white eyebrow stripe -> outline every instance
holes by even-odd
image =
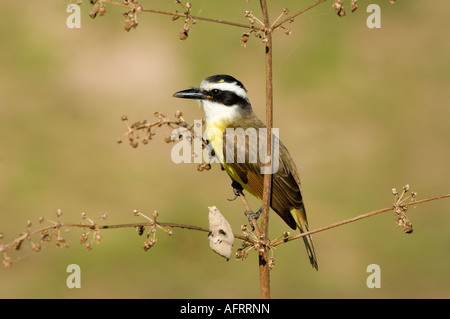
[[[235,93],[242,98],[248,100],[248,98],[245,90],[235,82],[231,83],[227,82],[212,83],[208,82],[203,82],[199,85],[202,90],[209,91],[213,89],[218,89],[224,91],[230,91]]]

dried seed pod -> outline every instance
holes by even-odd
[[[80,237],[80,242],[82,245],[85,244],[88,238],[88,235],[87,234],[83,232]]]
[[[140,236],[144,233],[145,227],[141,225],[136,227],[136,231],[137,231],[139,236]]]
[[[188,33],[189,29],[183,28],[183,29],[179,34],[179,39],[182,40],[186,40],[188,37]]]
[[[105,14],[106,12],[106,8],[103,4],[102,6],[100,6],[98,10],[98,14],[101,16]]]
[[[343,6],[343,1],[341,0],[337,0],[332,4],[333,8],[335,8],[337,15],[343,17],[341,16],[345,16],[346,12],[345,13],[345,8]]]
[[[246,45],[248,41],[249,37],[249,33],[244,33],[241,38],[240,41],[241,45],[245,47],[246,47]]]
[[[351,11],[353,12],[357,10],[358,8],[357,0],[351,0]]]

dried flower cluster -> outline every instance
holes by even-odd
[[[88,217],[87,213],[83,212],[81,215],[81,219],[83,220],[87,220],[89,223],[91,227],[90,227],[88,232],[83,232],[80,237],[80,243],[85,246],[89,251],[93,248],[93,244],[100,244],[100,240],[102,239],[102,235],[100,233],[99,225],[92,220],[92,219]],[[108,214],[104,213],[101,216],[102,221],[106,220]],[[88,242],[89,237],[93,232],[90,242]]]
[[[344,7],[344,0],[335,0],[332,6],[335,9],[338,16],[342,17],[346,15],[346,11]],[[357,0],[350,0],[350,7],[352,12],[356,11],[358,8]],[[395,3],[395,0],[390,0],[390,3],[393,4]]]
[[[245,260],[248,256],[249,251],[253,249],[259,253],[264,252],[268,250],[273,254],[273,250],[270,244],[266,245],[263,240],[263,238],[257,238],[259,237],[252,232],[254,231],[249,231],[248,226],[242,224],[241,229],[243,232],[244,238],[241,243],[241,248],[238,248],[236,252],[236,260]],[[272,255],[268,260],[269,269],[271,270],[275,264],[275,260]]]
[[[152,215],[153,219],[146,216],[138,210],[133,211],[134,215],[146,218],[148,222],[140,224],[106,225],[101,225],[97,223],[92,219],[85,212],[81,213],[81,219],[84,221],[80,223],[64,223],[61,221],[62,211],[58,209],[56,212],[56,221],[50,220],[46,220],[42,217],[39,218],[39,224],[46,222],[50,225],[40,226],[38,229],[32,230],[32,223],[29,219],[26,223],[26,231],[9,243],[4,243],[4,235],[0,232],[0,253],[3,260],[3,264],[6,268],[10,268],[13,262],[11,257],[7,253],[8,249],[16,250],[20,250],[24,242],[29,243],[33,251],[40,252],[42,243],[48,243],[54,240],[56,246],[69,248],[69,244],[62,236],[62,231],[68,231],[74,227],[88,229],[80,234],[80,244],[85,246],[88,250],[92,249],[94,244],[100,244],[102,237],[100,230],[104,229],[136,227],[139,235],[144,235],[145,227],[149,226],[150,228],[146,235],[147,238],[143,244],[144,251],[150,249],[156,242],[156,228],[161,229],[169,235],[172,235],[172,229],[166,229],[156,222],[156,218],[159,212],[154,211]],[[100,217],[103,222],[107,219],[107,214],[103,213]],[[33,237],[39,234],[40,236],[38,243]],[[189,228],[189,225],[181,225],[186,228]]]
[[[173,232],[172,229],[166,229],[160,225],[155,221],[158,216],[158,212],[155,210],[152,214],[153,219],[147,216],[137,209],[132,212],[136,216],[141,216],[148,220],[148,225],[150,228],[146,235],[146,239],[142,245],[144,251],[147,251],[156,244],[157,240],[156,235],[156,228],[160,229],[167,233],[168,235],[172,235]],[[141,237],[144,234],[145,228],[144,224],[136,226],[136,230]]]
[[[147,120],[141,121],[137,121],[132,124],[129,123],[127,116],[122,116],[121,120],[125,123],[127,130],[123,135],[127,137],[130,145],[134,148],[138,148],[139,142],[145,145],[149,142],[156,133],[156,129],[163,127],[166,127],[166,135],[164,139],[165,143],[173,143],[187,137],[183,134],[187,129],[190,133],[191,139],[190,141],[192,144],[195,138],[201,140],[202,148],[206,148],[209,142],[202,137],[198,135],[193,124],[189,124],[184,120],[182,112],[176,111],[174,115],[175,119],[171,119],[162,113],[156,112],[153,114],[157,121],[149,122]],[[203,162],[197,166],[197,170],[200,171],[208,170],[212,167],[209,163]],[[117,143],[122,143],[122,138],[117,139]]]
[[[399,193],[396,188],[391,189],[395,199],[394,206],[394,210],[396,214],[396,224],[403,229],[404,234],[409,234],[413,232],[413,227],[406,214],[408,206],[403,204],[407,199],[411,199],[410,200],[415,202],[417,193],[411,191],[411,195],[404,198],[405,194],[409,192],[409,186],[408,184],[403,187],[403,189],[399,196]]]
[[[26,231],[22,233],[10,243],[3,243],[4,235],[0,232],[0,253],[2,253],[3,259],[3,265],[8,268],[12,266],[12,259],[7,254],[7,249],[20,250],[24,242],[28,242],[30,245],[33,251],[38,252],[41,250],[41,243],[50,242],[56,237],[55,244],[59,247],[69,247],[69,245],[61,234],[61,228],[64,226],[61,222],[62,211],[58,209],[56,212],[56,221],[48,220],[46,221],[51,225],[44,226],[35,231],[31,230],[32,224],[31,220],[26,221]],[[37,242],[31,237],[36,234],[40,234],[39,242]],[[46,220],[41,216],[39,219],[39,224],[43,224]]]
[[[124,0],[124,4],[129,6],[131,9],[127,12],[122,15],[125,17],[124,29],[128,32],[133,28],[135,28],[138,26],[138,22],[137,17],[138,19],[138,14],[142,12],[142,8],[140,4],[139,4],[137,0]]]
[[[191,130],[194,128],[184,120],[182,116],[182,112],[176,110],[175,116],[175,120],[172,120],[165,115],[159,112],[155,112],[154,116],[157,120],[151,123],[146,120],[142,121],[137,121],[130,125],[127,116],[122,116],[121,120],[125,123],[127,127],[127,131],[123,134],[128,138],[130,146],[136,148],[139,144],[139,140],[144,145],[148,143],[156,133],[155,132],[156,129],[164,126],[168,129],[185,128]],[[164,140],[168,143],[174,142],[171,132],[167,131],[166,137]],[[122,139],[118,138],[117,143],[122,143]]]
[[[106,8],[101,0],[90,0],[90,4],[92,5],[92,9],[89,14],[90,17],[94,19],[95,17],[96,19],[97,15],[101,16],[105,14],[106,12]]]
[[[268,32],[272,32],[276,29],[274,27],[280,19],[284,16],[289,14],[289,10],[286,8],[284,8],[278,17],[275,19],[270,28],[266,28],[263,22],[255,16],[253,15],[252,11],[245,11],[244,15],[248,20],[250,24],[251,30],[247,32],[242,35],[240,41],[242,46],[246,47],[248,41],[251,33],[253,33],[255,37],[259,38],[264,43],[268,41],[267,34]],[[287,36],[292,33],[290,29],[286,28],[282,25],[281,25],[276,28],[282,28]],[[294,20],[290,20],[291,23]],[[257,26],[255,28],[255,22]]]
[[[186,2],[184,5],[180,0],[175,0],[175,3],[179,4],[183,9],[184,21],[184,25],[182,29],[179,34],[179,40],[183,40],[187,39],[189,30],[192,25],[196,23],[195,19],[193,19],[190,13],[192,6],[190,2]],[[178,11],[175,11],[175,13],[172,17],[171,22],[178,20],[181,16],[180,16]]]
[[[104,0],[90,0],[90,5],[91,3],[92,9],[89,14],[92,19],[97,18],[97,15],[101,16],[106,13],[106,8],[105,3],[108,3],[122,6],[131,9],[122,15],[125,17],[124,29],[129,32],[132,28],[136,28],[138,25],[138,19],[137,21],[138,14],[142,12],[142,7],[137,0],[125,0],[121,3],[112,1]]]
[[[342,17],[346,15],[346,11],[344,7],[344,1],[342,0],[335,0],[335,1],[332,6],[335,9],[338,16]],[[350,7],[351,5],[351,11],[353,12],[357,10],[358,9],[357,0],[351,0]]]

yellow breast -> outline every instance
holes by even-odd
[[[225,160],[223,150],[223,133],[227,126],[222,123],[218,122],[211,122],[206,124],[206,136],[214,151],[216,156],[223,167],[232,178],[240,184],[246,190],[253,195],[256,196],[255,192],[244,183],[243,182],[233,167],[232,163],[227,163]]]

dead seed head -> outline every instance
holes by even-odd
[[[248,41],[249,37],[249,33],[244,33],[241,38],[240,41],[241,45],[245,47],[246,47],[246,45]]]
[[[351,11],[353,12],[357,10],[358,9],[357,0],[351,0]]]
[[[61,238],[58,238],[55,242],[56,246],[59,247],[64,247],[68,248],[69,246],[67,242],[66,243],[65,239]]]
[[[343,1],[341,0],[336,0],[332,5],[338,15],[338,16],[342,17],[346,15],[345,8],[343,6]]]
[[[33,242],[31,242],[32,247],[33,251],[38,252],[41,250],[41,245],[39,244],[37,244]]]
[[[124,29],[128,32],[132,29],[137,27],[138,26],[138,22],[134,19],[126,20],[124,24]]]
[[[272,270],[275,265],[275,259],[272,257],[271,256],[268,260],[268,266],[269,270]]]
[[[23,241],[22,239],[17,239],[13,241],[12,245],[13,249],[18,250],[21,248],[21,245]]]
[[[88,238],[88,234],[87,234],[83,232],[80,237],[80,242],[83,246],[85,244]]]
[[[405,215],[398,217],[398,218],[396,222],[398,227],[400,227],[403,229],[403,233],[405,234],[409,234],[413,232],[413,226],[411,222],[407,219],[406,215]]]
[[[236,259],[239,260],[239,259],[243,261],[244,260],[248,257],[248,253],[245,249],[239,248],[238,250],[237,248],[236,255]]]
[[[188,33],[189,29],[183,28],[183,29],[179,34],[179,39],[182,40],[186,40],[188,37]]]
[[[103,6],[100,6],[98,10],[98,14],[101,16],[105,14],[106,12],[106,7],[102,5]]]
[[[3,261],[3,263],[6,268],[10,268],[12,265],[12,261],[10,257],[6,256]]]
[[[136,227],[136,231],[137,231],[139,236],[140,236],[144,233],[145,227],[141,225],[140,225]]]
[[[94,238],[97,244],[99,244],[102,238],[102,234],[101,236],[100,232],[97,231],[94,236]]]
[[[142,246],[143,246],[144,251],[147,251],[156,244],[157,239],[155,238],[150,238],[144,242]]]

